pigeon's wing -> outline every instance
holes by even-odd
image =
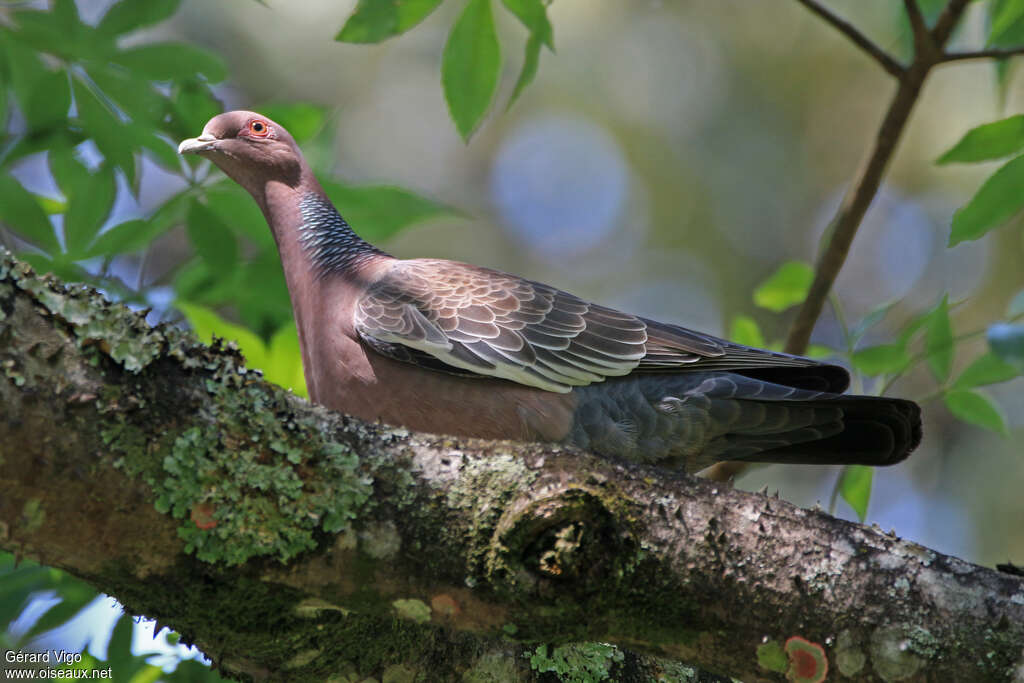
[[[356,305],[354,326],[362,339],[378,353],[429,369],[483,377],[498,377],[555,392],[569,392],[571,388],[638,371],[653,372],[772,366],[788,367],[818,365],[806,359],[743,347],[673,325],[662,324],[591,303],[558,289],[500,272],[451,261],[418,259],[397,262],[366,290]]]

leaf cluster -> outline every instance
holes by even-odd
[[[26,561],[18,563],[10,553],[0,553],[0,646],[9,651],[31,651],[41,639],[51,638],[86,609],[102,599],[90,585],[61,571]],[[216,683],[223,680],[205,664],[194,659],[178,661],[173,671],[167,674],[162,667],[149,662],[157,651],[133,654],[132,645],[135,622],[131,615],[124,614],[117,619],[111,632],[104,658],[98,658],[85,651],[79,661],[54,667],[66,672],[65,678],[88,678],[91,674],[74,672],[109,671],[110,680],[134,683],[149,683],[160,680],[169,682]],[[12,630],[12,624],[23,621],[21,615],[32,606],[45,605],[34,619],[16,630]],[[178,636],[171,631],[167,636],[170,642],[176,642]]]
[[[500,81],[502,62],[501,49],[492,9],[492,0],[468,0],[452,26],[444,48],[441,65],[441,80],[450,114],[460,135],[468,141],[491,107]],[[335,39],[339,41],[353,43],[377,43],[407,31],[422,21],[441,4],[441,0],[361,0]],[[507,106],[511,106],[536,76],[542,47],[554,50],[553,29],[547,15],[547,2],[543,0],[502,0],[505,9],[518,19],[528,32],[522,66]]]
[[[1024,373],[1024,327],[1016,322],[1024,318],[1024,295],[1022,291],[1007,308],[1007,323],[997,323],[988,328],[957,333],[951,313],[953,308],[946,294],[933,308],[907,318],[893,340],[865,346],[864,339],[899,305],[896,301],[877,307],[851,326],[847,323],[837,296],[832,296],[832,304],[842,332],[843,347],[836,349],[814,344],[808,349],[807,356],[822,359],[839,359],[854,370],[854,387],[872,387],[875,394],[886,395],[895,383],[922,365],[926,365],[936,386],[930,393],[916,398],[920,401],[942,400],[951,415],[965,422],[1006,436],[1008,432],[1005,419],[998,405],[978,388],[1012,380]],[[807,263],[791,261],[783,264],[753,291],[753,304],[774,313],[781,313],[803,302],[813,278],[813,268]],[[872,468],[848,465],[837,480],[835,492],[848,502],[863,522],[866,516],[872,484]],[[782,351],[782,340],[768,341],[754,317],[740,313],[732,318],[729,338],[743,344]],[[955,374],[958,347],[987,334],[988,346]]]

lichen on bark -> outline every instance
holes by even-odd
[[[331,676],[410,675],[442,680],[483,680],[496,671],[535,676],[522,654],[544,643],[596,642],[691,662],[744,679],[785,676],[759,645],[802,641],[821,648],[831,667],[853,681],[905,674],[913,666],[912,677],[1007,680],[1021,675],[1024,609],[1022,580],[948,557],[875,530],[672,472],[607,460],[550,445],[487,442],[416,434],[331,414],[262,381],[229,345],[209,348],[171,327],[148,328],[141,317],[85,289],[67,289],[4,256],[0,257],[0,532],[0,547],[69,570],[122,601],[130,612],[158,618],[197,644],[228,673],[249,680],[328,680]],[[653,675],[628,653],[620,669]]]

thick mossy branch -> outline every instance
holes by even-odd
[[[529,680],[577,661],[626,681],[683,675],[669,663],[635,659],[603,646],[539,649],[537,644],[601,641],[745,679],[785,679],[793,666],[825,666],[842,680],[1005,680],[1024,675],[1024,584],[1021,579],[964,563],[882,533],[758,495],[738,492],[684,475],[600,459],[554,446],[449,439],[367,424],[311,406],[247,371],[235,350],[206,347],[173,328],[150,328],[139,316],[87,290],[65,288],[5,256],[0,261],[0,546],[83,577],[133,610],[170,625],[198,644],[228,673],[247,679],[322,680],[372,675],[397,680]]]

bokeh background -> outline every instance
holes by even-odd
[[[455,131],[440,86],[439,67],[444,41],[460,6],[450,1],[409,33],[377,45],[347,45],[333,40],[355,3],[348,0],[218,0],[186,0],[172,20],[131,37],[132,41],[171,39],[201,44],[227,60],[229,78],[214,89],[226,110],[305,100],[332,109],[332,171],[345,182],[399,185],[461,211],[420,223],[380,245],[398,257],[434,256],[469,261],[558,285],[585,298],[725,336],[735,315],[753,315],[770,341],[782,339],[795,310],[777,314],[755,307],[750,292],[786,260],[813,261],[819,239],[870,143],[896,85],[878,66],[793,0],[635,1],[556,0],[549,8],[558,54],[543,53],[537,79],[507,113],[503,110],[521,64],[525,32],[512,16],[495,9],[503,48],[504,75],[496,106],[467,146]],[[868,333],[865,344],[889,342],[908,320],[950,293],[956,333],[979,331],[1002,316],[1008,301],[1024,287],[1024,243],[1019,218],[982,240],[946,248],[951,218],[996,166],[991,164],[937,166],[933,161],[971,127],[1024,110],[1024,74],[1011,72],[1001,85],[993,63],[977,62],[940,67],[930,76],[880,192],[865,220],[835,291],[846,317],[854,322],[882,303],[896,302],[888,316]],[[925,442],[907,462],[876,472],[867,520],[935,549],[986,565],[1024,558],[1024,379],[987,388],[1006,415],[1008,439],[954,419],[938,400],[925,402]],[[740,488],[777,490],[795,504],[828,506],[839,472],[833,468],[771,466],[751,469],[735,482]],[[912,46],[900,3],[889,0],[837,0],[829,4],[894,54],[907,57]],[[147,265],[156,317],[175,319],[171,290],[159,282],[192,254],[183,228],[162,236]],[[138,202],[121,196],[116,211],[139,216],[181,188],[179,179],[144,161]],[[923,363],[889,393],[925,399],[936,387]],[[55,192],[38,157],[20,163],[17,176],[38,193]],[[953,44],[975,46],[983,41],[985,19],[977,2]],[[813,341],[838,348],[841,339],[834,312],[827,308]],[[984,334],[958,345],[955,368],[962,368],[985,348]],[[110,4],[102,0],[79,0],[82,18],[94,22]],[[138,263],[129,257],[117,265],[129,276]],[[857,518],[840,500],[836,515]]]

